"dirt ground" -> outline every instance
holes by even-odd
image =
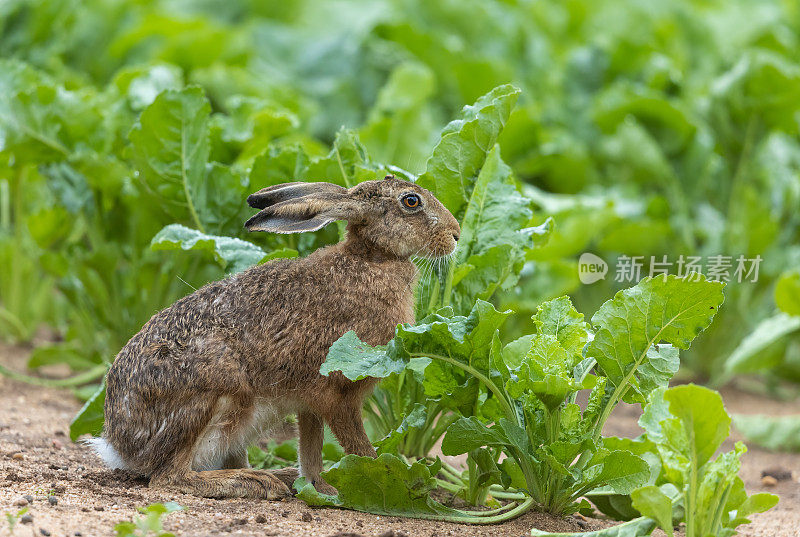
[[[603,520],[560,519],[539,513],[530,513],[502,525],[482,527],[378,516],[335,509],[311,509],[296,498],[278,502],[246,500],[210,500],[179,494],[168,494],[147,488],[146,482],[121,472],[105,469],[99,459],[84,446],[70,442],[68,435],[69,422],[81,405],[67,391],[38,388],[0,378],[0,535],[10,535],[4,514],[17,512],[21,507],[14,504],[27,495],[34,497],[28,508],[33,521],[15,526],[14,535],[86,537],[112,535],[115,523],[133,519],[137,508],[158,502],[176,501],[186,509],[164,517],[164,529],[180,536],[241,535],[308,537],[382,536],[435,537],[455,536],[516,537],[527,535],[532,527],[552,531],[586,531],[611,525]],[[740,531],[740,535],[771,537],[800,536],[800,454],[775,454],[752,448],[743,459],[743,477],[750,492],[768,490],[782,496],[779,505],[771,512],[753,517],[754,522]],[[729,390],[723,394],[730,412],[779,414],[800,411],[800,403],[780,403]],[[607,427],[609,434],[639,435],[637,407],[625,407],[615,412]],[[22,372],[28,351],[19,347],[0,346],[0,362]],[[761,484],[761,471],[773,467],[780,467],[792,472],[793,477],[768,488]]]

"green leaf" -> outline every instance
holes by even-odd
[[[209,193],[206,168],[210,152],[209,133],[210,106],[201,88],[191,87],[179,91],[169,90],[162,92],[142,113],[129,135],[132,144],[133,158],[139,170],[139,178],[144,190],[169,216],[182,222],[192,222],[201,232],[206,232],[205,217],[216,218],[215,212],[207,210],[206,204],[214,200],[214,196]]]
[[[650,468],[646,461],[630,452],[622,450],[608,451],[600,450],[593,458],[584,472],[582,486],[592,488],[606,485],[619,494],[629,494],[646,483],[650,474]]]
[[[440,139],[427,163],[426,171],[418,180],[419,185],[436,193],[437,198],[458,218],[462,215],[479,172],[483,166],[489,152],[493,147],[521,91],[508,84],[497,87],[482,97],[473,105],[464,107],[459,119],[452,121],[443,129]]]
[[[347,378],[352,381],[361,380],[369,377],[378,378],[384,378],[392,374],[402,371],[405,367],[406,363],[391,356],[387,349],[394,346],[390,343],[390,347],[384,346],[372,347],[361,341],[356,335],[354,331],[349,331],[331,345],[325,362],[321,365],[320,374],[327,376],[334,371],[339,371]]]
[[[713,390],[692,384],[654,391],[639,423],[645,430],[648,438],[655,443],[663,456],[666,451],[672,451],[679,456],[682,463],[694,460],[698,467],[705,464],[728,436],[730,431],[730,418],[725,411],[721,396]]]
[[[398,327],[396,334],[397,349],[409,354],[417,354],[426,355],[435,354],[451,358],[482,371],[488,371],[490,351],[495,332],[512,312],[499,312],[488,302],[478,300],[467,317],[459,316],[445,317],[439,314],[433,314],[415,325],[402,325]]]
[[[510,368],[517,368],[530,350],[534,334],[522,336],[503,347],[501,355],[504,363]]]
[[[63,363],[67,364],[74,371],[84,370],[98,364],[87,357],[85,351],[82,352],[75,344],[67,343],[61,343],[59,344],[38,346],[31,352],[27,366],[32,369],[48,365]]]
[[[608,528],[596,531],[575,533],[552,533],[533,529],[530,534],[534,537],[643,537],[651,534],[656,525],[650,518],[642,517]]]
[[[638,517],[642,515],[632,507],[630,495],[624,495],[616,493],[608,487],[601,487],[584,494],[584,497],[590,501],[595,506],[596,510],[613,519],[614,520],[627,521]]]
[[[800,271],[793,271],[782,274],[777,283],[775,290],[775,300],[778,308],[789,315],[800,316]]]
[[[434,115],[428,102],[434,93],[436,83],[433,71],[424,64],[414,61],[406,61],[395,67],[386,83],[379,93],[365,125],[359,130],[359,136],[372,158],[380,162],[391,162],[416,174],[424,171],[425,160],[436,141],[436,124]]]
[[[701,277],[694,280],[682,279],[671,275],[667,277],[645,278],[634,287],[618,292],[613,299],[605,302],[592,318],[592,324],[596,329],[595,339],[587,346],[587,355],[596,359],[598,371],[609,379],[620,393],[629,393],[628,386],[634,390],[629,402],[645,402],[645,395],[657,387],[664,386],[675,372],[677,355],[670,351],[653,353],[653,346],[661,342],[667,342],[680,349],[687,349],[695,337],[709,325],[723,301],[722,283],[710,282]]]
[[[584,315],[576,311],[569,297],[563,296],[544,303],[540,305],[536,313],[532,318],[538,333],[554,336],[565,350],[575,356],[581,356],[583,348],[588,340],[588,326],[584,319]]]
[[[513,444],[499,426],[488,427],[473,416],[468,418],[461,418],[449,426],[442,442],[442,454],[450,456],[454,456],[469,452],[477,448],[487,446],[507,446]]]
[[[72,91],[22,61],[3,59],[0,63],[0,151],[9,151],[14,157],[15,165],[38,164],[65,160],[79,148],[102,151],[114,140],[107,127],[114,112],[104,109],[102,100],[94,90]]]
[[[506,389],[510,396],[517,399],[521,398],[526,394],[534,394],[551,413],[563,403],[568,395],[582,388],[582,384],[573,378],[574,358],[562,347],[555,336],[544,334],[538,334],[533,337],[530,350],[510,379],[505,384]]]
[[[262,261],[267,254],[260,248],[254,244],[243,240],[231,237],[210,235],[191,229],[179,224],[171,224],[166,226],[153,237],[150,245],[152,250],[196,250],[210,252],[218,263],[230,274],[242,271]],[[284,250],[286,257],[291,257],[293,252]]]
[[[767,415],[755,415],[733,414],[733,423],[746,440],[773,451],[785,451],[800,452],[800,415],[771,416]]]
[[[407,435],[410,430],[415,429],[419,429],[425,425],[427,415],[425,406],[419,403],[414,403],[413,409],[408,414],[404,416],[399,426],[381,439],[373,443],[379,454],[384,453],[395,453],[398,446]]]
[[[756,372],[775,365],[763,359],[763,352],[767,347],[799,329],[800,325],[800,317],[781,312],[761,321],[740,343],[725,362],[725,370],[727,374]]]
[[[407,516],[417,518],[434,518],[457,514],[455,511],[431,499],[431,493],[436,487],[435,473],[438,473],[439,465],[428,466],[424,461],[417,461],[409,466],[396,456],[385,453],[375,458],[347,455],[322,474],[326,481],[338,490],[338,495],[331,496],[318,493],[311,484],[302,479],[296,482],[295,486],[299,491],[297,496],[310,505],[341,507],[380,515]]]
[[[496,145],[488,154],[484,164],[472,188],[461,224],[461,236],[456,254],[457,273],[454,277],[452,302],[458,313],[469,309],[476,298],[488,300],[499,287],[506,288],[514,284],[523,265],[525,250],[534,246],[536,239],[547,233],[546,229],[526,228],[532,216],[530,208],[531,201],[518,193],[511,170],[501,159],[499,149]]]
[[[288,259],[295,258],[299,256],[299,252],[297,250],[290,248],[280,248],[282,249],[275,250],[265,255],[258,264],[263,264],[274,259]]]
[[[658,487],[652,485],[632,491],[631,495],[632,503],[633,507],[643,515],[656,521],[659,527],[670,537],[674,535],[673,527],[672,506],[672,499],[661,491]]]
[[[179,90],[183,84],[181,70],[173,65],[163,64],[139,67],[127,68],[117,73],[113,80],[113,84],[121,94],[125,96],[134,110],[140,110],[151,104],[163,90]]]
[[[102,430],[104,421],[104,403],[106,390],[104,383],[86,402],[73,419],[70,424],[70,437],[72,441],[76,441],[80,436],[87,433],[95,436],[100,434]]]
[[[749,496],[737,509],[735,522],[744,523],[750,523],[746,518],[752,514],[765,512],[777,505],[779,501],[779,496],[773,494],[761,492]]]

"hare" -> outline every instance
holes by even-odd
[[[323,426],[326,422],[347,453],[375,457],[375,452],[364,430],[361,414],[363,398],[375,387],[375,378],[352,382],[338,373],[323,377],[318,373],[332,343],[350,329],[370,345],[386,344],[393,336],[397,323],[413,323],[413,293],[417,272],[411,256],[442,257],[454,252],[460,231],[457,220],[430,192],[413,183],[388,176],[382,180],[367,181],[348,189],[326,182],[292,182],[263,189],[247,197],[248,205],[261,210],[245,223],[247,230],[286,233],[312,232],[336,220],[348,220],[344,241],[317,250],[305,258],[275,260],[203,287],[154,315],[118,354],[108,373],[103,436],[90,441],[109,466],[149,476],[151,485],[212,498],[240,497],[277,499],[291,494],[291,486],[299,472],[324,493],[336,491],[321,479]],[[245,448],[292,412],[298,415],[300,467],[274,471],[250,470]]]

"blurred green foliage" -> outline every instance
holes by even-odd
[[[422,174],[446,121],[498,85],[512,83],[522,90],[516,107],[504,121],[494,173],[508,188],[509,203],[525,202],[531,227],[553,216],[555,225],[546,247],[509,253],[522,276],[495,275],[494,302],[520,313],[503,327],[506,341],[530,330],[529,316],[543,300],[570,293],[580,311],[592,311],[627,282],[614,282],[613,269],[601,283],[580,285],[576,260],[583,251],[594,252],[613,266],[618,256],[762,256],[758,282],[730,283],[717,321],[683,358],[695,373],[722,381],[741,371],[800,381],[800,325],[793,318],[776,337],[765,339],[751,358],[737,348],[744,337],[776,316],[796,317],[797,271],[800,266],[800,140],[797,133],[800,114],[800,7],[792,1],[665,0],[465,1],[382,0],[378,1],[135,0],[11,0],[0,4],[0,338],[28,342],[41,326],[50,326],[62,341],[35,353],[31,366],[66,361],[77,373],[109,359],[156,310],[253,259],[253,248],[291,257],[337,240],[336,228],[305,236],[248,236],[249,246],[217,240],[242,237],[246,193],[284,180],[323,179],[349,184],[390,171],[407,177]],[[184,226],[160,233],[157,248],[178,247],[206,253],[180,256],[149,248],[153,236],[171,223]],[[469,280],[463,280],[465,293],[477,293]],[[188,139],[195,151],[182,152]]]

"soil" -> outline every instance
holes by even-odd
[[[148,489],[146,481],[120,471],[109,471],[87,447],[70,441],[68,435],[69,422],[81,406],[69,391],[35,387],[0,377],[0,514],[16,513],[21,507],[15,504],[27,495],[34,498],[28,506],[32,521],[15,525],[15,535],[86,537],[112,535],[115,523],[132,520],[137,513],[136,508],[159,502],[175,501],[185,510],[163,517],[164,529],[181,536],[230,535],[349,537],[391,536],[426,537],[464,536],[518,537],[529,534],[531,528],[553,531],[588,531],[613,525],[606,520],[569,517],[564,519],[533,512],[501,525],[482,527],[379,516],[344,510],[310,508],[296,498],[275,502],[251,500],[212,500]],[[767,490],[782,496],[779,505],[769,513],[754,516],[752,524],[741,528],[740,535],[772,537],[800,536],[800,454],[776,454],[752,448],[743,459],[742,475],[749,492]],[[800,411],[800,403],[783,403],[731,390],[723,392],[729,412],[781,414]],[[608,423],[607,433],[635,437],[641,432],[637,425],[638,407],[626,406],[617,410]],[[29,349],[0,345],[0,363],[22,372]],[[791,472],[791,477],[769,487],[762,484],[761,471],[776,467]],[[3,515],[0,519],[0,535],[10,535],[9,527]]]

